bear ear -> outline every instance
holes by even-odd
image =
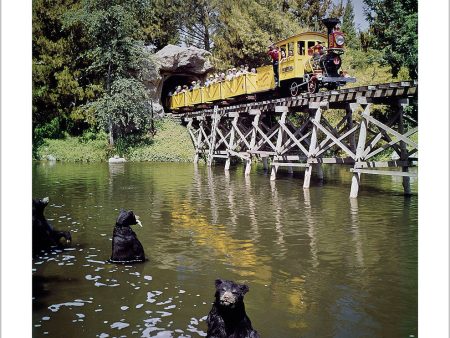
[[[215,282],[215,287],[218,288],[224,281],[221,279],[216,279]]]
[[[249,287],[247,285],[243,284],[241,285],[239,285],[240,291],[241,289],[242,294],[246,294],[249,290]]]

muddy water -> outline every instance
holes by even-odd
[[[249,178],[244,177],[242,167],[234,168],[225,176],[222,165],[211,168],[182,164],[129,163],[110,166],[106,164],[59,164],[38,163],[33,166],[33,197],[51,197],[45,214],[56,228],[72,231],[73,246],[64,250],[54,250],[33,260],[33,337],[201,337],[206,335],[206,316],[211,308],[216,277],[249,284],[250,291],[245,297],[247,313],[262,337],[417,337],[417,182],[412,183],[413,197],[402,197],[401,179],[379,176],[364,176],[358,201],[351,202],[348,198],[351,178],[348,168],[324,167],[325,184],[313,180],[310,191],[303,191],[301,170],[292,176],[282,173],[276,182],[271,182],[261,167],[254,168]],[[149,259],[144,264],[118,265],[109,263],[112,230],[120,208],[132,209],[141,219],[144,228],[133,227]]]

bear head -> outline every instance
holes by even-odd
[[[216,304],[225,307],[234,308],[238,304],[243,302],[244,295],[249,291],[249,287],[244,284],[238,284],[228,280],[217,279],[215,282],[216,291],[215,295],[216,299]]]
[[[121,209],[118,217],[116,221],[116,226],[124,227],[128,227],[131,225],[135,225],[139,223],[139,222],[135,214],[131,210],[129,211],[122,209]]]
[[[32,202],[32,212],[33,218],[43,218],[44,216],[44,210],[46,206],[47,206],[49,202],[49,198],[47,197],[40,199],[33,199]]]

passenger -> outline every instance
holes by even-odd
[[[175,93],[177,94],[181,92],[182,90],[182,89],[181,85],[180,85],[176,87]]]
[[[218,83],[219,82],[221,82],[226,80],[226,76],[224,72],[222,72],[219,77]]]
[[[257,72],[255,68],[252,68],[251,71],[251,73],[256,74]]]
[[[205,84],[205,88],[206,87],[210,86],[213,82],[214,76],[211,74],[206,80],[204,86]]]
[[[187,85],[183,85],[181,92],[187,92],[189,89]]]
[[[273,44],[269,46],[269,48],[268,55],[271,57],[272,61],[274,75],[275,85],[277,88],[279,85],[279,69],[278,71],[279,65],[279,54],[278,47],[275,45]]]
[[[232,68],[232,78],[238,77],[237,76],[237,69],[236,68]]]
[[[199,80],[197,81],[196,81],[193,87],[193,89],[199,89],[201,86],[201,81]]]
[[[227,72],[227,74],[225,78],[226,81],[231,81],[233,78],[232,69],[228,69]]]
[[[321,41],[317,41],[317,43],[314,47],[313,45],[313,57],[314,59],[318,59],[324,52],[324,48]]]
[[[248,63],[247,65],[246,63],[244,68],[246,73],[249,73],[249,68]]]
[[[239,71],[241,75],[247,74],[248,72],[243,64],[242,66],[241,64]]]
[[[214,78],[213,82],[216,83],[217,83],[221,80],[219,80],[220,78],[219,74],[215,73],[217,74],[214,74]]]
[[[292,48],[290,51],[289,49],[288,56],[289,57],[290,57],[294,55]]]
[[[281,61],[285,61],[286,59],[286,54],[284,49],[281,49]]]
[[[171,91],[169,91],[168,96],[173,96],[173,92]]]

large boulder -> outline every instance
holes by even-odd
[[[172,45],[168,45],[156,53],[155,56],[159,62],[160,66],[160,72],[167,73],[189,73],[203,75],[214,68],[208,59],[211,54],[207,51],[196,47],[183,47]]]
[[[145,82],[153,107],[153,112],[154,116],[162,116],[164,113],[163,103],[162,101],[167,93],[167,88],[164,87],[164,83],[171,78],[169,87],[173,87],[174,75],[178,79],[185,79],[186,83],[194,79],[204,80],[208,72],[212,71],[214,68],[208,59],[211,54],[207,51],[196,47],[183,47],[172,45],[168,45],[156,53],[152,54],[145,71]]]

